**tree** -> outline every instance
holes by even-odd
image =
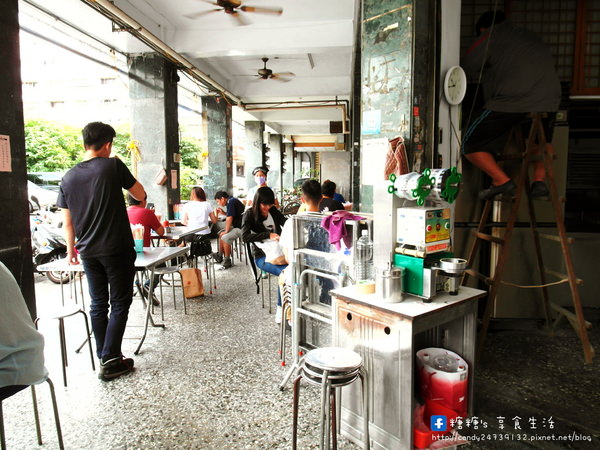
[[[180,175],[180,182],[181,190],[180,195],[182,200],[189,199],[191,188],[202,183],[202,163],[204,158],[202,157],[203,151],[201,141],[193,138],[186,137],[182,137],[180,141],[179,148],[181,158]]]
[[[51,122],[39,120],[29,120],[25,125],[25,140],[27,160],[27,169],[31,172],[63,171],[68,169],[81,160],[82,154],[81,138],[80,131],[73,127],[67,126],[60,126]]]
[[[181,157],[181,164],[186,167],[196,169],[201,169],[201,164],[202,144],[199,140],[192,138],[186,137],[182,137],[179,144],[179,149]]]
[[[37,172],[66,171],[82,160],[84,154],[80,129],[67,125],[36,119],[25,122],[25,141],[27,160],[27,172]],[[117,127],[117,134],[113,143],[113,152],[130,167],[130,159],[127,153],[126,146],[130,139],[129,125],[125,124]]]

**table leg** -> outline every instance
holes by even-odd
[[[144,328],[144,332],[139,344],[137,348],[134,353],[135,355],[139,354],[141,348],[147,334],[148,326],[149,323],[152,323],[152,326],[156,327],[160,327],[164,328],[166,324],[155,324],[151,315],[151,311],[152,305],[151,299],[153,298],[154,285],[154,281],[155,265],[150,267],[150,281],[148,299],[146,299],[146,318]]]

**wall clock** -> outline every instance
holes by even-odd
[[[444,94],[448,103],[452,105],[457,105],[461,103],[465,95],[467,86],[467,79],[464,70],[459,66],[453,66],[446,73],[444,81]]]

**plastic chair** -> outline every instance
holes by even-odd
[[[3,418],[2,402],[7,398],[26,388],[28,386],[25,385],[21,386],[8,386],[0,388],[0,441],[2,450],[6,450],[5,432]],[[55,393],[54,386],[49,377],[46,377],[44,381],[48,383],[50,390],[53,408],[59,448],[64,449],[63,439]],[[30,384],[32,394],[33,406],[38,444],[43,446],[41,431],[35,386]]]
[[[91,362],[93,371],[95,371],[95,367],[94,356],[91,344],[91,334],[87,314],[81,309],[72,310],[65,310],[61,313],[52,317],[45,318],[41,317],[36,318],[35,323],[36,329],[40,320],[45,320],[49,319],[54,320],[58,320],[62,368],[64,386],[67,387],[67,381],[66,368],[68,365],[68,361],[66,345],[66,337],[64,321],[65,318],[80,314],[84,317],[84,321],[86,330],[86,340],[88,344]]]

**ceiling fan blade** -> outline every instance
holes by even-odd
[[[270,14],[281,15],[284,9],[278,8],[259,7],[247,6],[243,5],[238,8],[245,12],[252,12],[257,13]]]
[[[236,19],[236,21],[237,25],[244,26],[249,24],[250,22],[243,18],[237,11],[230,14],[230,15]]]
[[[199,0],[205,3],[208,3],[212,5],[219,6],[220,6],[217,2],[209,0]]]
[[[281,76],[283,74],[273,74],[268,78],[282,82],[288,82],[292,80]]]
[[[275,73],[271,74],[274,76],[283,77],[291,77],[295,76],[295,74],[291,72],[281,72],[279,73]]]
[[[212,10],[204,11],[196,13],[190,14],[185,14],[184,17],[191,19],[195,19],[211,13],[220,11],[223,9],[214,9]]]

